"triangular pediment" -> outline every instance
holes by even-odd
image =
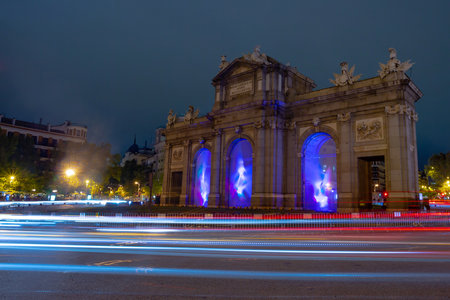
[[[240,65],[236,65],[229,74],[232,75],[230,76],[236,75],[247,72],[248,71],[253,69],[250,66],[241,64]]]
[[[260,64],[249,62],[246,61],[240,58],[238,58],[231,62],[228,66],[223,69],[213,78],[213,82],[218,81],[218,80],[230,77],[250,71],[260,66]]]

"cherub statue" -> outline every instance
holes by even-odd
[[[330,78],[330,82],[334,84],[336,86],[343,86],[352,84],[356,81],[361,77],[361,74],[354,76],[353,75],[354,69],[355,71],[355,66],[353,66],[349,71],[348,68],[348,63],[346,62],[342,62],[340,63],[341,69],[341,74],[339,75],[334,73],[334,80]]]
[[[199,115],[199,111],[198,109],[194,111],[194,107],[190,105],[184,117],[184,122],[187,123],[192,123],[193,120]]]
[[[390,58],[388,62],[385,64],[379,63],[381,69],[377,72],[382,79],[388,75],[388,74],[400,71],[402,72],[406,72],[407,70],[411,68],[414,63],[410,63],[410,60],[407,61],[402,63],[399,59],[397,59],[396,49],[392,48],[389,48],[388,50],[390,54]]]
[[[263,53],[261,53],[260,48],[260,46],[256,46],[253,52],[249,54],[244,55],[244,58],[247,60],[259,63],[268,64],[270,64],[268,60],[267,59],[267,55]]]
[[[167,118],[168,122],[167,123],[167,127],[169,128],[173,127],[173,126],[176,122],[176,114],[174,114],[172,109],[170,109],[169,114]]]
[[[227,67],[230,63],[226,60],[226,56],[224,55],[222,55],[221,58],[221,62],[219,66],[219,69],[222,70]]]

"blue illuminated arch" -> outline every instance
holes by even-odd
[[[210,185],[211,163],[211,153],[208,149],[204,148],[198,151],[195,158],[194,163],[194,169],[193,192],[193,204],[197,206],[201,206],[208,207],[208,196],[210,192]]]
[[[305,142],[302,150],[303,156],[302,164],[303,192],[303,208],[309,210],[327,212],[335,212],[337,209],[337,182],[336,159],[336,144],[329,134],[322,132],[311,134]]]
[[[252,146],[248,140],[240,138],[233,142],[230,147],[228,175],[227,186],[228,186],[229,202],[229,207],[248,207],[251,205],[252,183]]]

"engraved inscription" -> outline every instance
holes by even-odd
[[[246,80],[248,81],[244,81],[232,84],[229,91],[230,92],[230,96],[232,97],[243,94],[249,94],[253,93],[253,80]]]

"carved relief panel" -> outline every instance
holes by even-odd
[[[383,140],[384,136],[383,123],[383,117],[374,118],[359,120],[357,120],[355,125],[356,133],[356,141],[359,142],[379,140]]]
[[[179,162],[181,162],[183,159],[183,147],[174,147],[172,151],[172,160],[174,163]]]

